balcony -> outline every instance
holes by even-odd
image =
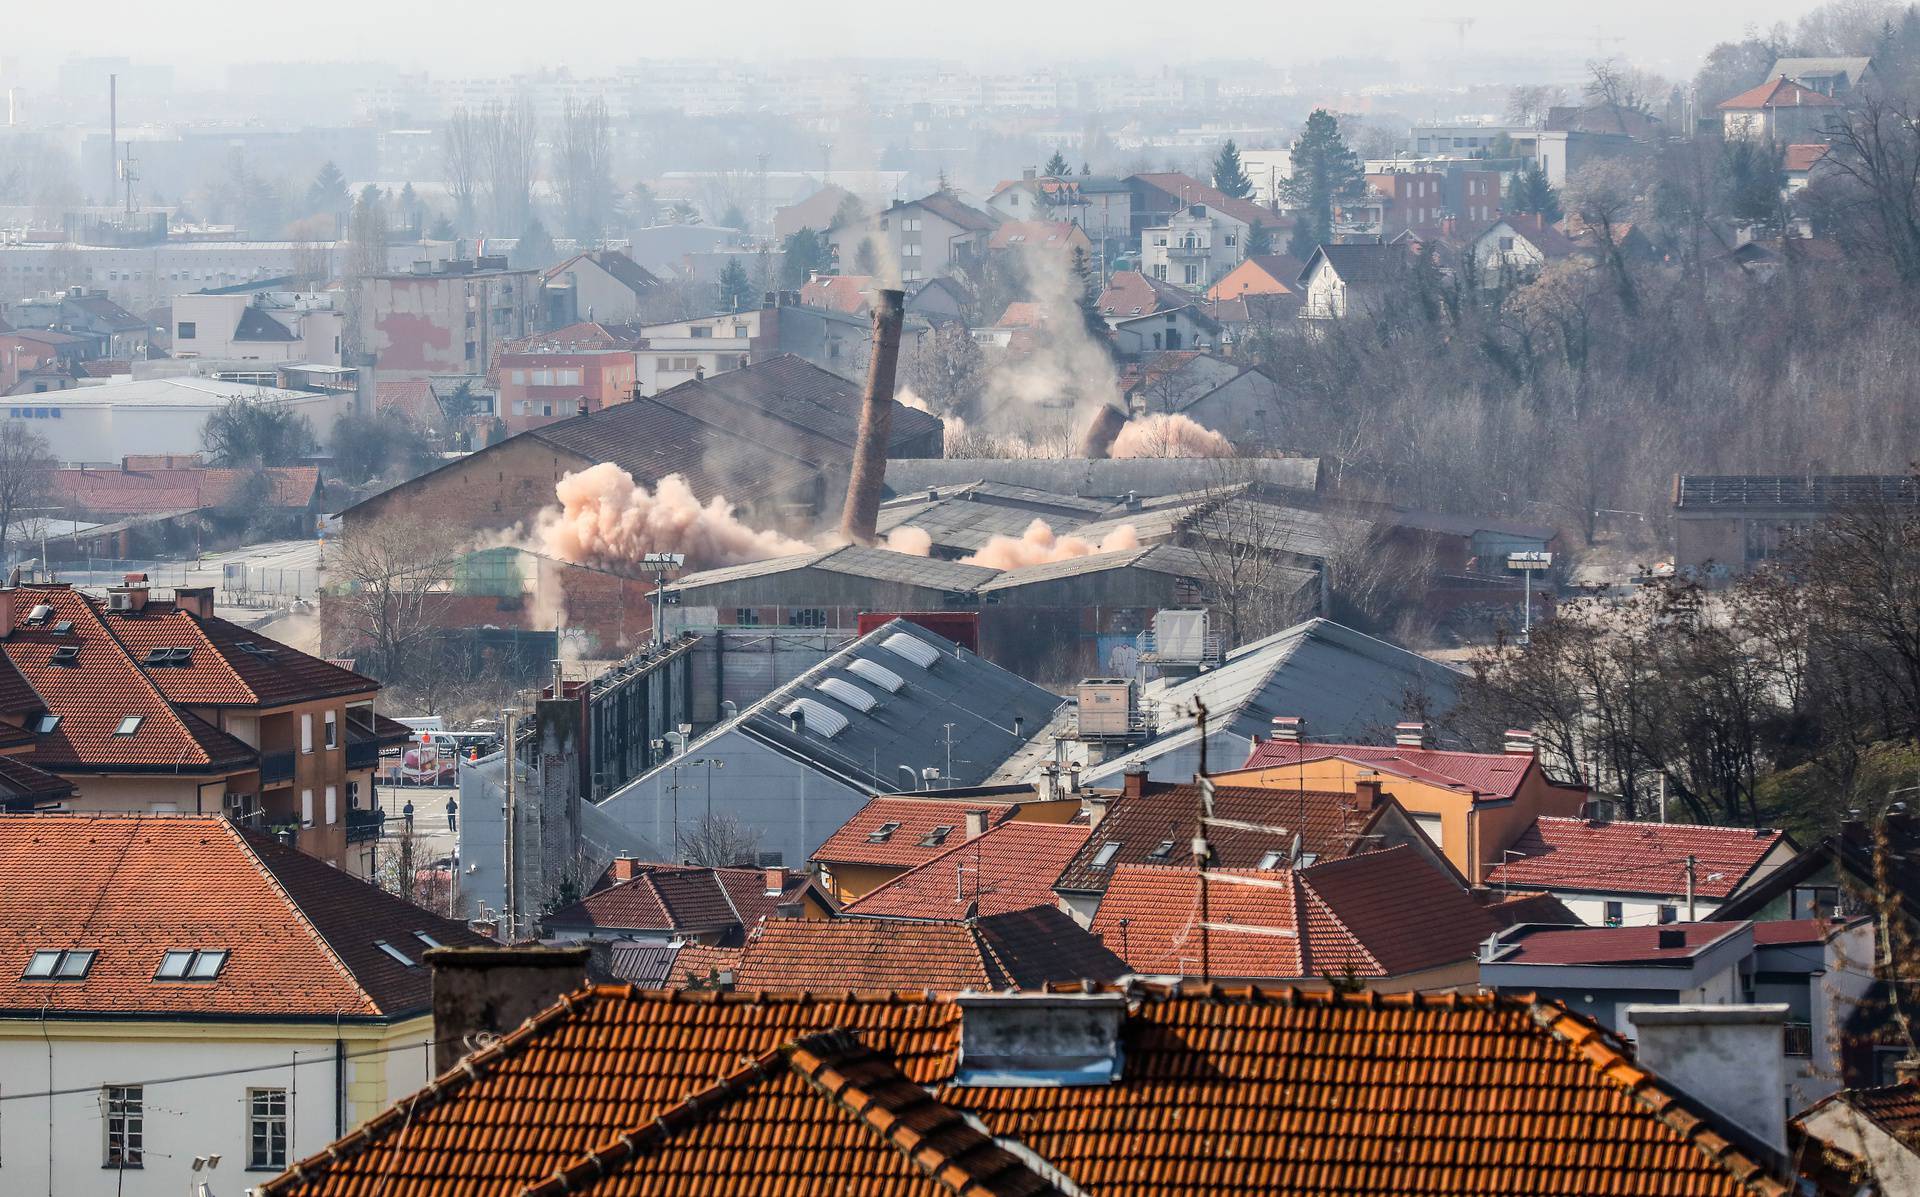
[[[370,736],[362,738],[350,731],[345,749],[345,767],[350,770],[377,768],[382,747],[376,739]]]
[[[346,843],[351,844],[377,841],[382,836],[386,812],[377,808],[370,810],[350,809],[346,810]]]
[[[296,754],[291,751],[260,754],[260,774],[262,785],[290,784],[294,777]]]
[[[1204,259],[1211,255],[1211,245],[1197,241],[1180,241],[1167,246],[1168,257],[1176,259]]]

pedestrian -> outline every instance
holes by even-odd
[[[457,802],[453,796],[449,796],[446,805],[446,814],[449,832],[457,831]]]
[[[406,832],[411,834],[414,829],[415,808],[409,796],[402,810]]]

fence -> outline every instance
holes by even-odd
[[[314,599],[321,580],[319,568],[262,566],[231,562],[212,564],[90,558],[53,564],[45,574],[40,571],[38,558],[21,562],[24,579],[33,580],[55,579],[84,589],[119,585],[128,573],[144,573],[155,589],[210,586],[216,589],[220,605],[264,609],[288,606],[294,599]]]

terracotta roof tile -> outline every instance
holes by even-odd
[[[743,989],[826,990],[922,988],[944,991],[1005,988],[1011,981],[973,928],[961,922],[903,924],[895,921],[861,918],[818,920],[783,918],[764,921],[748,938],[733,966],[736,986]],[[686,971],[676,961],[675,974]]]
[[[775,914],[782,905],[798,901],[810,882],[804,875],[786,874],[780,894],[766,894],[764,871],[756,869],[647,864],[638,864],[639,875],[594,891],[587,897],[547,916],[545,922],[554,927],[708,934],[717,931],[740,932]]]
[[[1874,1088],[1844,1090],[1828,1099],[1848,1105],[1914,1152],[1920,1154],[1920,1084],[1907,1082]]]
[[[217,507],[228,502],[256,472],[251,470],[200,467],[152,469],[109,469],[65,468],[50,472],[55,496],[61,504],[97,515],[133,515]],[[275,507],[304,508],[312,503],[320,481],[317,467],[269,467],[264,472],[271,486],[267,501]]]
[[[964,836],[968,810],[986,810],[989,827],[1009,817],[1016,809],[1013,805],[886,797],[876,797],[867,802],[816,850],[812,859],[828,864],[856,864],[880,867],[912,868],[942,854],[953,841]],[[935,843],[926,843],[940,827],[947,830]],[[888,823],[896,826],[891,830],[883,830]]]
[[[1838,101],[1820,92],[1813,90],[1783,76],[1779,76],[1720,103],[1717,107],[1722,110],[1746,110],[1776,107],[1833,107],[1838,105]]]
[[[54,1010],[89,1014],[254,1016],[387,1017],[425,1010],[429,997],[429,971],[418,962],[427,945],[413,934],[421,930],[449,947],[487,943],[460,924],[448,922],[271,839],[242,832],[222,816],[0,815],[0,874],[11,879],[0,891],[0,1010]],[[34,950],[94,950],[99,954],[82,982],[33,982],[20,979]],[[216,979],[205,982],[156,982],[154,978],[166,950],[223,950],[230,953]],[[404,967],[376,946],[384,938],[415,961]]]
[[[1479,753],[1372,745],[1339,744],[1304,741],[1266,740],[1255,746],[1244,767],[1249,769],[1278,767],[1338,757],[1412,779],[1472,792],[1484,799],[1506,799],[1515,796],[1536,759],[1530,755]]]
[[[1089,1194],[1395,1195],[1578,1193],[1591,1197],[1784,1197],[1789,1187],[1732,1144],[1719,1122],[1631,1063],[1620,1040],[1560,1006],[1511,997],[1350,994],[1130,985],[1119,1080],[1099,1086],[967,1087],[952,1085],[961,1013],[955,1004],[915,994],[856,997],[750,994],[666,994],[610,985],[574,993],[336,1144],[261,1187],[267,1197],[413,1197],[519,1193],[662,1118],[704,1168],[672,1174],[673,1137],[654,1154],[684,1192],[711,1191],[720,1175],[764,1177],[744,1191],[915,1193],[889,1184],[846,1125],[845,1108],[872,1109],[867,1126],[904,1125],[922,1134],[952,1128],[945,1111],[970,1115]],[[953,1189],[973,1178],[964,1160],[1010,1175],[975,1142],[941,1137],[935,1157],[960,1164]],[[747,1075],[784,1054],[788,1068],[851,1100],[818,1104],[784,1077]],[[871,1055],[797,1041],[838,1029],[855,1030]],[[689,1113],[689,1097],[719,1086],[727,1104]],[[805,1185],[816,1174],[838,1183]]]
[[[1686,858],[1696,858],[1695,892],[1701,897],[1723,899],[1739,887],[1770,852],[1786,840],[1783,831],[1644,822],[1595,822],[1574,818],[1540,817],[1515,841],[1510,850],[1523,856],[1508,859],[1488,873],[1487,884],[1537,889],[1563,889],[1657,895],[1682,894],[1686,889]]]
[[[318,699],[357,696],[372,697],[380,683],[217,617],[201,619],[168,602],[151,600],[138,612],[101,611],[101,618],[152,681],[174,703],[196,706],[277,706]],[[193,650],[184,662],[149,663],[149,654],[161,648],[186,648]]]
[[[866,275],[827,275],[812,277],[800,290],[800,302],[805,306],[824,308],[848,314],[862,314],[869,309],[869,293],[876,285],[873,277]]]
[[[1053,885],[1061,870],[1087,842],[1089,831],[1085,825],[1012,821],[998,825],[969,840],[962,834],[948,838],[948,848],[940,855],[886,882],[846,907],[846,914],[878,917],[945,919],[961,917],[970,909],[985,916],[1054,903]]]

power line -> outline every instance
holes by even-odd
[[[332,1064],[337,1057],[322,1054],[306,1061],[287,1062],[283,1060],[270,1064],[240,1067],[122,1082],[125,1086],[156,1086],[285,1069],[313,1064]],[[0,1092],[0,1102],[15,1101],[98,1093],[101,1085],[87,1085],[30,1092]],[[424,1040],[413,1043],[389,1045],[347,1054],[344,1058],[350,1061],[396,1052],[437,1047],[441,1044],[459,1042],[454,1037],[440,1040]]]

